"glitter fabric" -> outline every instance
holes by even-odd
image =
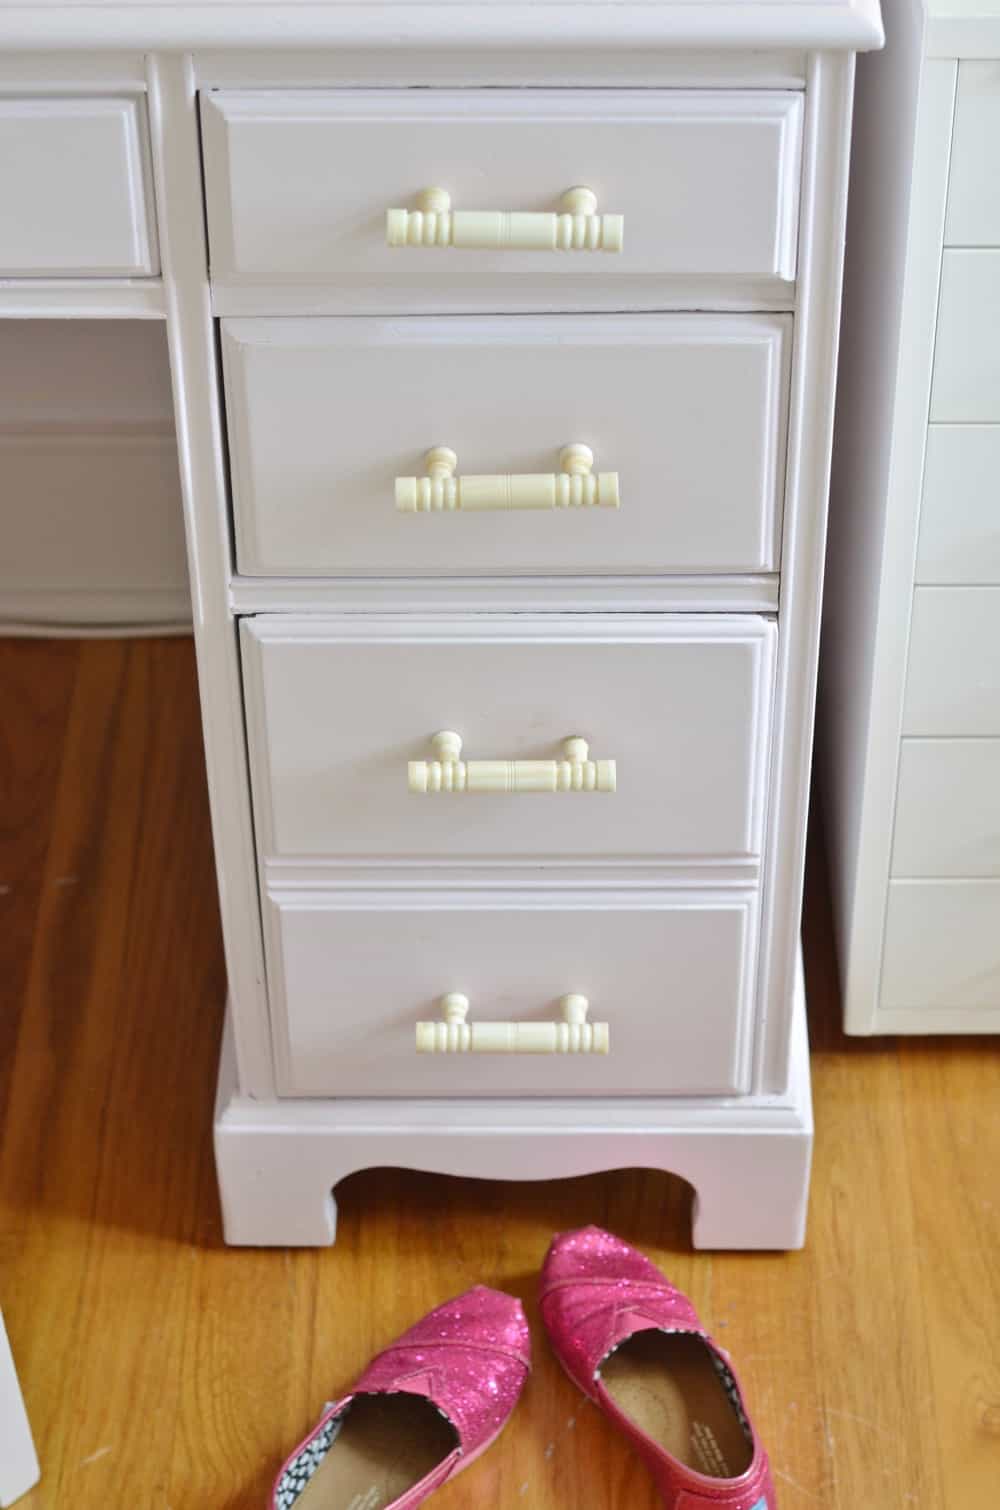
[[[379,1392],[396,1389],[428,1396],[457,1428],[463,1454],[469,1454],[500,1431],[515,1406],[530,1367],[530,1336],[520,1301],[485,1287],[477,1287],[428,1315],[369,1365],[354,1392]]]
[[[673,1510],[777,1510],[767,1457],[748,1420],[743,1399],[728,1355],[707,1336],[690,1301],[644,1255],[623,1240],[594,1226],[559,1235],[551,1244],[541,1275],[540,1296],[542,1317],[556,1355],[576,1385],[624,1431],[649,1468],[666,1505]],[[663,1447],[638,1428],[616,1405],[600,1380],[602,1364],[632,1336],[646,1330],[692,1333],[705,1340],[754,1453],[748,1470],[735,1479],[709,1478],[670,1456]]]
[[[400,1392],[428,1397],[456,1431],[457,1449],[413,1489],[385,1510],[410,1510],[482,1453],[502,1430],[515,1406],[530,1370],[530,1339],[526,1320],[519,1300],[480,1285],[431,1312],[371,1362],[349,1394],[328,1408],[312,1434],[292,1453],[278,1475],[272,1497],[272,1510],[293,1506],[297,1493],[288,1498],[290,1485],[304,1484],[318,1466],[315,1445],[356,1395]],[[312,1470],[304,1479],[302,1464]]]

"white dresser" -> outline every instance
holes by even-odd
[[[1000,1026],[1000,5],[913,5],[887,0],[887,52],[860,64],[822,671],[820,743],[848,1032],[995,1032]]]
[[[6,308],[164,316],[170,343],[230,999],[215,1127],[227,1238],[234,1243],[321,1244],[335,1236],[333,1186],[357,1168],[393,1164],[477,1176],[546,1178],[638,1164],[675,1171],[695,1187],[694,1241],[703,1246],[798,1246],[803,1240],[812,1126],[798,933],[826,516],[855,51],[882,41],[876,0],[724,4],[206,4],[0,7],[7,42],[36,50],[1,63],[15,126],[38,156],[12,174],[27,220],[65,178],[63,218],[81,217],[78,245],[46,222],[0,246]],[[62,155],[86,128],[95,199]]]

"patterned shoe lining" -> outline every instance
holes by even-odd
[[[716,1371],[725,1389],[748,1443],[752,1443],[752,1433],[749,1421],[746,1415],[735,1379],[724,1360],[709,1348],[711,1360]],[[753,1509],[758,1510],[758,1506]]]
[[[291,1510],[321,1465],[338,1436],[350,1412],[350,1402],[339,1414],[330,1419],[320,1432],[311,1438],[284,1471],[277,1485],[274,1497],[274,1510]],[[440,1416],[451,1428],[460,1445],[460,1435],[456,1426],[436,1402],[431,1401]],[[331,1402],[324,1407],[324,1413],[331,1408]],[[385,1391],[390,1394],[398,1391]]]
[[[332,1418],[316,1435],[311,1438],[284,1471],[277,1485],[274,1498],[274,1510],[291,1510],[320,1466],[340,1432],[349,1410],[349,1406],[339,1415]]]

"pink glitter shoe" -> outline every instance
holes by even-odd
[[[317,1427],[293,1452],[277,1476],[271,1499],[272,1510],[411,1510],[483,1453],[499,1435],[515,1406],[530,1369],[530,1337],[520,1301],[482,1285],[434,1310],[372,1361],[350,1393],[328,1407]]]
[[[593,1226],[558,1236],[549,1249],[541,1279],[541,1313],[554,1350],[571,1380],[625,1432],[651,1472],[665,1504],[675,1510],[775,1510],[776,1502],[766,1455],[749,1421],[738,1384],[727,1355],[705,1333],[691,1304],[644,1255],[623,1241]]]

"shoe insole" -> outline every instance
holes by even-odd
[[[681,1463],[707,1476],[722,1479],[738,1477],[751,1465],[753,1448],[706,1344],[694,1334],[670,1334],[653,1330],[637,1333],[616,1350],[601,1368],[600,1378],[618,1408],[647,1435]]]
[[[415,1485],[459,1445],[455,1431],[427,1398],[411,1394],[359,1395],[349,1405],[344,1422],[323,1461],[294,1504],[294,1510],[382,1510]]]

